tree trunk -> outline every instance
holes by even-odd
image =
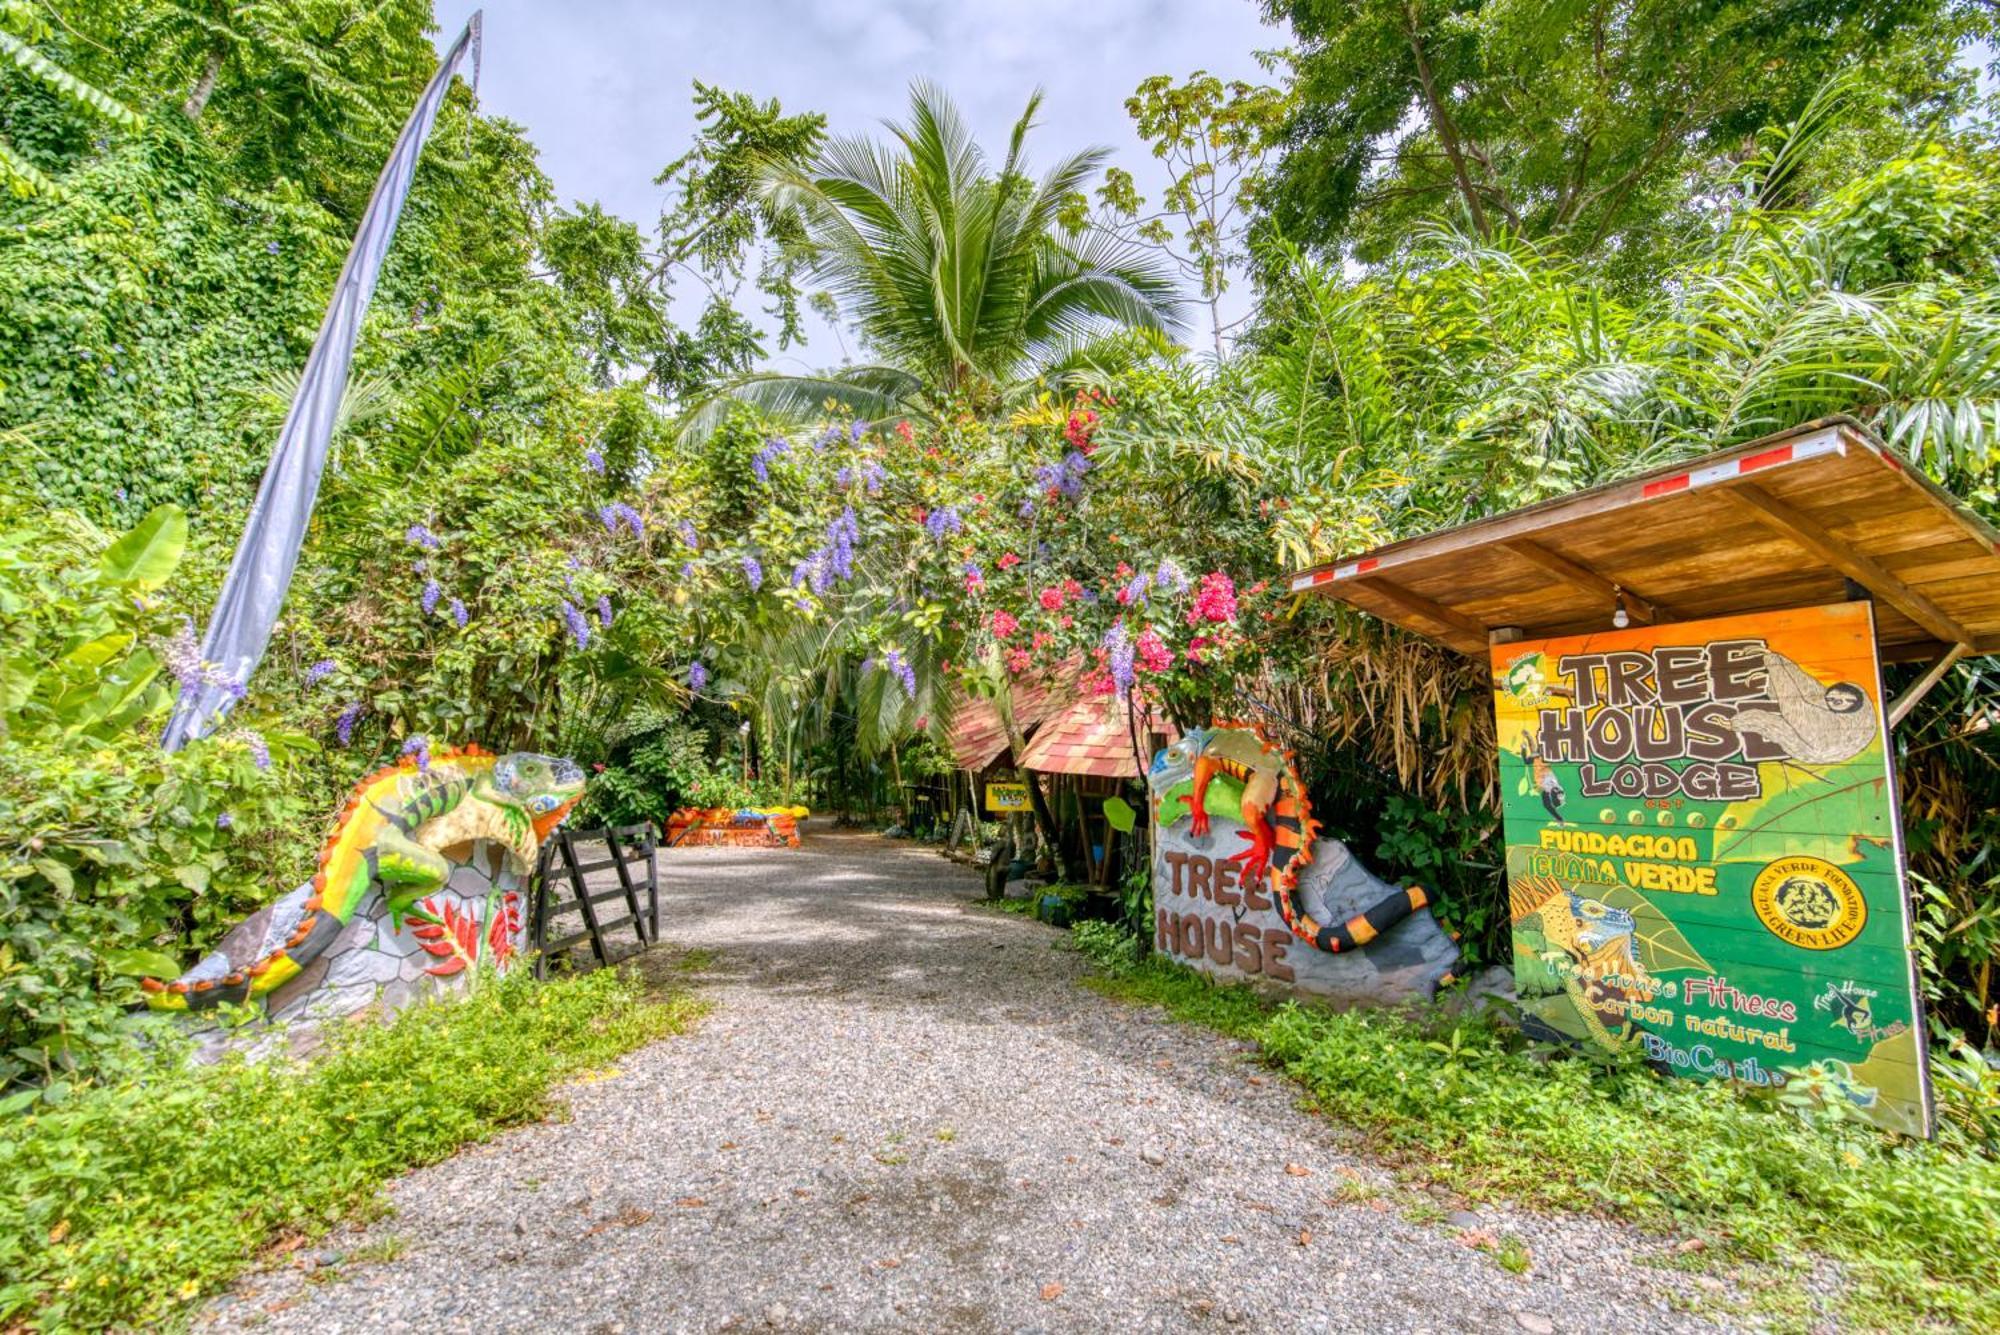
[[[1462,197],[1466,203],[1478,235],[1483,239],[1490,237],[1490,227],[1470,175],[1455,124],[1437,89],[1414,8],[1409,6],[1405,11],[1407,22],[1406,34],[1412,51],[1433,130],[1437,134],[1451,164]]]
[[[207,57],[203,71],[194,88],[182,107],[182,114],[193,123],[198,121],[215,88],[225,57],[225,51],[219,47],[211,50]]]
[[[1006,686],[995,700],[996,709],[1000,716],[1009,741],[1009,760],[1015,762],[1016,776],[1026,783],[1032,812],[1044,846],[1050,849],[1060,873],[1066,881],[1072,879],[1055,820],[1034,772],[1018,766],[1018,758],[1026,753],[1026,741],[1014,718],[1012,686]]]
[[[1050,850],[1060,878],[1066,883],[1078,883],[1084,878],[1077,870],[1061,837],[1061,829],[1056,817],[1040,787],[1039,780],[1032,771],[1020,771],[1027,779],[1031,804],[1045,843]]]

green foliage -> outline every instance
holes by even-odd
[[[1425,887],[1438,914],[1465,938],[1466,946],[1477,960],[1503,960],[1512,954],[1508,945],[1511,923],[1499,881],[1499,867],[1488,858],[1497,823],[1489,811],[1462,812],[1397,793],[1383,804],[1377,853],[1381,873],[1399,882]]]
[[[0,502],[0,726],[0,1090],[33,1081],[23,1098],[61,1100],[75,1081],[121,1059],[134,1027],[122,1009],[137,998],[136,976],[172,972],[172,955],[210,944],[243,914],[268,899],[280,875],[300,875],[308,856],[301,804],[272,765],[313,746],[307,739],[268,729],[262,736],[235,729],[172,756],[159,750],[156,730],[173,691],[168,666],[194,652],[185,629],[160,597],[180,561],[188,524],[181,511],[164,506],[116,541],[70,515],[36,516]]]
[[[90,1329],[150,1325],[218,1289],[280,1235],[318,1236],[342,1221],[374,1211],[382,1183],[505,1128],[545,1117],[555,1085],[643,1044],[684,1029],[704,1008],[686,994],[648,997],[634,979],[610,969],[541,986],[521,969],[505,977],[483,976],[469,997],[405,1010],[387,1025],[359,1023],[334,1029],[327,1049],[302,1067],[280,1059],[248,1063],[238,1056],[212,1068],[186,1068],[177,1049],[163,1050],[151,1067],[0,1124],[0,1167],[10,1183],[0,1212],[0,1319],[41,1329]]]
[[[1281,132],[1294,109],[1290,90],[1233,80],[1227,83],[1201,70],[1179,84],[1163,74],[1145,78],[1124,104],[1138,134],[1165,168],[1168,177],[1157,206],[1150,208],[1129,171],[1112,166],[1096,194],[1100,207],[1099,222],[1119,234],[1156,246],[1168,257],[1209,308],[1213,350],[1218,362],[1225,356],[1224,337],[1233,325],[1222,320],[1218,298],[1230,288],[1230,273],[1249,267],[1248,239],[1254,211],[1268,183],[1268,168]],[[1081,227],[1083,200],[1073,203],[1067,220]],[[1267,69],[1275,67],[1276,57],[1259,54]]]
[[[119,4],[65,4],[86,70],[139,100],[171,102],[178,117],[196,125],[230,164],[231,175],[248,189],[282,192],[300,187],[347,220],[357,218],[393,137],[435,68],[431,6],[428,0],[129,0]]]
[[[30,43],[48,38],[52,29],[42,14],[22,0],[6,0],[0,7],[0,60],[12,65],[17,77],[42,92],[104,120],[131,130],[143,123],[136,113],[88,82],[75,76]],[[4,139],[0,137],[0,189],[17,196],[60,195],[60,185]]]
[[[706,728],[688,723],[672,723],[619,749],[618,756],[590,784],[587,819],[593,823],[626,824],[648,822],[661,827],[672,812],[685,807],[708,808],[765,805],[788,800],[775,784],[744,784],[738,759],[719,747],[716,739]]]
[[[697,80],[694,87],[698,139],[690,151],[664,168],[655,180],[677,196],[661,218],[662,266],[682,266],[706,286],[711,297],[698,326],[703,331],[745,328],[731,305],[754,253],[758,258],[756,288],[772,300],[781,349],[801,341],[797,280],[807,261],[809,249],[796,217],[773,207],[757,190],[759,174],[775,166],[805,162],[818,152],[825,140],[823,114],[785,115],[776,99],[760,103],[746,94],[729,92]],[[692,389],[729,371],[744,371],[759,348],[745,334],[741,355],[704,356],[700,376],[661,377],[661,387]]]
[[[112,522],[128,522],[158,503],[199,506],[211,495],[241,498],[256,481],[269,442],[243,432],[242,398],[259,380],[302,357],[340,259],[331,219],[311,205],[273,200],[255,206],[228,199],[228,182],[185,126],[161,121],[69,172],[66,202],[0,211],[19,236],[0,250],[0,320],[11,332],[0,351],[0,422],[31,429],[26,480],[40,496]]]
[[[1742,1097],[1723,1085],[1662,1079],[1635,1063],[1594,1064],[1525,1050],[1520,1037],[1485,1020],[1436,1011],[1327,1011],[1290,1004],[1274,1009],[1246,988],[1217,986],[1189,969],[1155,957],[1127,965],[1104,933],[1093,931],[1089,953],[1109,968],[1089,985],[1121,999],[1164,1007],[1174,1018],[1259,1043],[1266,1058],[1302,1084],[1320,1113],[1363,1130],[1372,1148],[1472,1199],[1504,1199],[1542,1208],[1588,1210],[1700,1238],[1723,1258],[1799,1264],[1812,1251],[1840,1259],[1847,1272],[1849,1314],[1865,1323],[1896,1327],[1928,1318],[1984,1329],[2000,1316],[2000,1261],[1990,1245],[1991,1220],[2000,1203],[2000,1162],[1954,1131],[1935,1144],[1914,1143],[1848,1124],[1809,1126],[1771,1102]]]
[[[1958,64],[1960,47],[1992,26],[1979,8],[1938,0],[1812,0],[1782,5],[1600,3],[1585,5],[1523,5],[1487,0],[1264,0],[1267,18],[1289,22],[1296,39],[1294,109],[1267,200],[1270,220],[1285,236],[1333,255],[1349,247],[1370,262],[1401,252],[1429,219],[1448,216],[1489,244],[1509,235],[1550,242],[1567,254],[1597,257],[1611,280],[1646,280],[1684,232],[1705,226],[1702,180],[1717,162],[1729,162],[1758,130],[1799,116],[1830,71],[1855,68],[1881,93],[1849,119],[1856,131],[1844,141],[1849,168],[1877,156],[1883,140],[1965,107],[1974,92],[1974,74]]]
[[[1127,930],[1123,924],[1094,920],[1086,920],[1075,924],[1072,930],[1072,945],[1081,953],[1100,966],[1115,968],[1131,965],[1138,960],[1139,939]]]

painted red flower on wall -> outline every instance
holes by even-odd
[[[447,901],[440,907],[433,896],[422,901],[423,910],[442,921],[419,923],[412,930],[423,950],[441,961],[425,970],[428,975],[443,977],[456,975],[477,962],[480,944],[480,925],[477,918],[467,913],[454,901]]]

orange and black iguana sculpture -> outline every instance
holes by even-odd
[[[172,983],[144,980],[149,1006],[163,1010],[193,1010],[263,997],[292,979],[330,947],[375,889],[381,890],[397,927],[405,917],[433,920],[418,902],[446,885],[452,866],[441,850],[479,838],[505,845],[525,870],[534,865],[541,840],[581,797],[586,776],[569,760],[523,752],[497,757],[474,746],[436,754],[424,768],[408,758],[357,783],[336,827],[323,846],[313,878],[232,930],[221,946]]]
[[[1240,864],[1238,883],[1272,882],[1273,900],[1292,934],[1331,954],[1361,947],[1430,902],[1426,891],[1416,885],[1400,889],[1340,924],[1319,924],[1295,903],[1297,874],[1293,863],[1308,863],[1318,830],[1299,793],[1295,775],[1287,785],[1288,756],[1251,729],[1219,725],[1212,729],[1191,729],[1178,745],[1192,761],[1192,791],[1178,798],[1188,809],[1192,837],[1207,837],[1211,829],[1205,798],[1216,775],[1227,775],[1242,784],[1240,803],[1242,830],[1238,835],[1250,845],[1225,861]],[[1254,740],[1255,750],[1241,742],[1231,744],[1232,755],[1220,748],[1232,737]]]

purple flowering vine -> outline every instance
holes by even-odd
[[[597,610],[601,627],[608,628],[613,624],[613,610],[611,601],[608,595],[600,595],[597,601]]]
[[[687,681],[691,690],[698,692],[704,690],[709,680],[709,674],[706,668],[698,659],[690,663],[687,673]]]
[[[406,541],[410,544],[429,550],[437,550],[441,545],[439,538],[424,524],[419,522],[411,525],[406,531]]]
[[[948,536],[960,533],[963,529],[963,520],[956,508],[948,505],[933,509],[925,520],[924,528],[934,542],[943,543]]]
[[[1134,667],[1135,645],[1122,619],[1113,625],[1104,635],[1102,643],[1107,652],[1108,669],[1120,699],[1124,698],[1129,692],[1134,680]]]
[[[790,451],[790,442],[782,437],[772,437],[767,439],[753,457],[751,463],[752,471],[760,483],[768,484],[770,480],[769,469],[770,461]]]
[[[419,772],[427,772],[432,761],[427,737],[421,734],[414,734],[405,739],[400,752],[403,757],[415,757]]]
[[[859,469],[859,474],[869,494],[878,495],[882,488],[887,472],[878,460],[868,459],[862,462]]]
[[[180,626],[172,636],[155,642],[167,667],[184,694],[210,688],[218,690],[231,700],[240,702],[247,694],[247,687],[243,682],[202,658],[191,618],[183,616]]]
[[[914,669],[898,649],[889,649],[884,652],[880,664],[882,668],[896,677],[901,684],[908,698],[914,701],[917,691]]]
[[[565,599],[561,601],[561,610],[564,621],[579,650],[588,649],[591,633],[587,620],[575,605]]]
[[[458,628],[464,629],[469,621],[469,614],[465,604],[460,598],[454,597],[450,600],[449,607],[450,615]]]
[[[822,547],[794,565],[789,581],[791,587],[796,588],[808,584],[813,593],[822,595],[830,591],[835,579],[832,555],[828,548]]]
[[[362,703],[357,701],[346,706],[336,721],[335,731],[338,742],[343,748],[351,744],[355,726],[363,707]]]
[[[622,501],[614,501],[598,509],[597,514],[607,533],[615,535],[621,523],[628,527],[633,537],[640,538],[644,536],[644,521],[633,507]]]
[[[303,686],[310,689],[336,670],[335,661],[329,658],[323,658],[310,665],[303,678]]]
[[[442,596],[442,589],[439,583],[434,579],[427,579],[421,598],[422,611],[427,616],[433,615]]]
[[[842,580],[851,578],[853,574],[853,559],[860,532],[855,512],[851,505],[843,508],[842,513],[829,523],[825,550],[828,567],[833,575]]]
[[[249,754],[253,764],[259,771],[266,771],[271,768],[272,760],[267,742],[261,734],[250,728],[238,728],[231,733],[232,738],[240,742]]]
[[[741,558],[741,565],[746,582],[753,593],[760,590],[764,579],[764,573],[760,562],[755,556],[746,555]]]
[[[699,535],[695,525],[690,519],[682,519],[677,526],[677,533],[684,545],[691,549],[698,549],[700,544]]]
[[[1060,463],[1039,465],[1034,470],[1034,476],[1038,489],[1044,492],[1053,492],[1073,500],[1081,496],[1083,478],[1092,466],[1089,458],[1079,451],[1070,451]],[[1029,511],[1025,505],[1023,511],[1024,517]]]
[[[599,475],[605,474],[607,470],[606,460],[601,450],[594,446],[586,449],[584,457],[586,467],[592,472]]]

